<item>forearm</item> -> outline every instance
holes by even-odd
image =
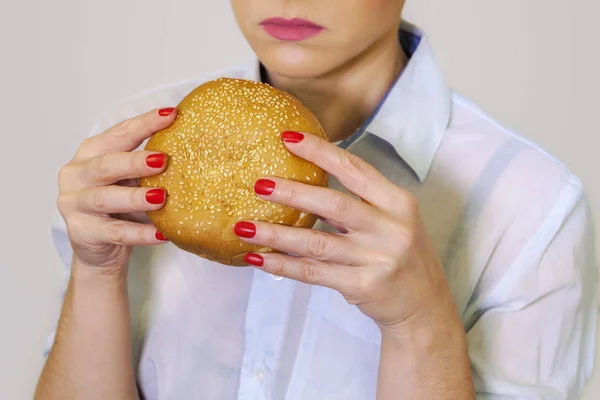
[[[397,400],[401,399],[420,400],[425,399],[450,400],[473,400],[475,396],[465,334],[460,323],[450,322],[431,327],[419,328],[409,333],[382,332],[382,343],[378,385],[377,400]]]
[[[36,392],[35,399],[39,400],[48,399],[110,399],[137,399],[131,348],[129,310],[128,305],[125,268],[119,274],[108,274],[92,267],[82,265],[74,259],[71,277],[60,317],[54,344],[41,375]]]

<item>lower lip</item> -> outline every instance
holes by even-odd
[[[320,27],[299,25],[301,26],[270,24],[263,24],[262,26],[269,35],[276,39],[284,41],[301,41],[317,35],[324,29]]]

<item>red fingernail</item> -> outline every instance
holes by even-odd
[[[171,107],[166,107],[168,108],[163,108],[158,111],[159,115],[162,116],[168,116],[172,114],[175,110],[175,108]]]
[[[155,238],[158,240],[163,241],[168,241],[168,240],[161,232],[157,231],[155,234]]]
[[[290,131],[287,131],[282,133],[282,139],[284,142],[291,143],[298,143],[300,142],[304,139],[304,135],[302,133]]]
[[[147,165],[152,168],[161,168],[164,164],[166,160],[166,158],[165,154],[161,154],[160,153],[156,154],[152,154],[147,157],[146,160]]]
[[[258,267],[262,267],[264,263],[264,259],[261,255],[254,253],[247,253],[244,257],[245,262],[251,265],[257,266]]]
[[[235,225],[234,230],[235,234],[241,237],[246,238],[253,238],[256,234],[256,227],[253,223],[247,222],[239,222]]]
[[[161,204],[164,202],[165,196],[165,191],[162,189],[152,189],[146,192],[146,201],[151,204]]]
[[[275,182],[271,180],[267,179],[260,179],[255,182],[254,189],[257,194],[262,195],[271,195],[273,192],[275,188]]]

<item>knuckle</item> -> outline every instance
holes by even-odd
[[[119,245],[123,245],[125,243],[126,233],[126,227],[123,221],[118,220],[114,220],[106,223],[106,234],[107,240],[111,243]]]
[[[317,283],[318,277],[318,269],[315,263],[309,259],[303,259],[300,261],[299,270],[300,280],[306,283]]]
[[[64,218],[66,226],[67,226],[68,234],[71,239],[75,239],[83,236],[87,231],[85,228],[84,220],[80,215],[76,214],[75,215],[67,214]]]
[[[361,158],[347,151],[343,151],[341,154],[339,159],[340,167],[345,173],[351,176],[355,176],[365,172],[367,168],[367,163]]]
[[[90,136],[83,140],[80,145],[77,151],[78,154],[80,154],[88,152],[89,150],[90,149],[94,147],[96,142],[97,142],[97,137],[95,136]]]
[[[130,133],[136,129],[137,122],[137,118],[125,119],[127,120],[122,121],[116,125],[110,130],[110,134],[115,137],[120,138],[128,136]]]
[[[280,276],[284,276],[285,268],[285,263],[283,259],[279,257],[275,257],[271,262],[272,270],[274,275]]]
[[[59,185],[59,189],[65,187],[72,178],[73,176],[73,166],[70,162],[59,169],[57,177],[58,185]]]
[[[410,230],[403,226],[398,226],[395,230],[394,235],[399,245],[399,249],[404,252],[414,247],[416,243],[416,239],[415,234],[412,230]]]
[[[145,165],[145,158],[144,154],[138,153],[130,153],[123,154],[126,159],[123,163],[125,167],[124,171],[128,171],[135,172],[140,175],[143,173]]]
[[[70,207],[70,203],[69,196],[64,194],[59,194],[57,198],[56,203],[58,209],[61,215],[65,216],[68,212]]]
[[[314,231],[307,241],[306,246],[306,250],[309,256],[313,258],[321,260],[328,258],[332,251],[332,245],[331,241],[329,237],[326,233],[318,231]]]
[[[400,192],[400,196],[399,196],[402,208],[410,215],[417,215],[419,212],[419,207],[417,198],[411,193],[403,189],[399,188]]]
[[[90,136],[82,140],[82,141],[79,146],[79,149],[84,149],[88,148],[92,145],[95,140],[95,136]]]
[[[315,136],[313,142],[312,140],[312,144],[314,147],[315,154],[321,154],[325,149],[329,142],[317,136]],[[312,135],[311,138],[313,137]]]
[[[143,204],[141,199],[145,195],[146,191],[146,189],[138,188],[129,188],[123,190],[128,190],[128,203],[131,209],[141,209]]]
[[[98,187],[93,191],[92,200],[92,206],[95,211],[101,212],[105,212],[107,208],[108,199],[109,193],[108,187]]]
[[[106,155],[102,155],[102,156],[97,157],[95,165],[95,171],[98,176],[103,177],[109,177],[111,169],[111,162],[110,158]]]
[[[349,217],[352,213],[352,206],[348,198],[341,194],[336,194],[331,196],[329,201],[328,208],[329,212],[337,216],[345,217]]]
[[[146,236],[147,229],[141,227],[136,230],[136,235],[137,243],[143,243],[147,242],[147,234]]]
[[[289,204],[294,204],[298,201],[300,194],[297,188],[295,186],[297,185],[291,185],[288,189],[281,192],[281,195],[284,201]]]
[[[272,245],[276,244],[280,242],[282,238],[277,229],[276,229],[270,224],[265,224],[264,226],[260,226],[260,227],[259,231],[263,238],[267,243]]]
[[[371,273],[364,273],[358,283],[357,294],[359,293],[359,296],[363,298],[371,298],[375,297],[379,289],[381,283],[381,279],[377,274]]]

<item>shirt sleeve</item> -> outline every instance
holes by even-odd
[[[557,400],[578,398],[593,371],[597,312],[597,269],[594,245],[594,229],[588,201],[580,185],[571,183],[563,191],[543,223],[524,246],[505,277],[497,284],[490,296],[483,300],[466,325],[475,383],[478,399],[504,399]]]

